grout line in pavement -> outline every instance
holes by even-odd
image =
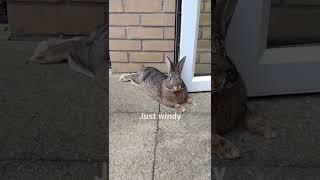
[[[153,158],[152,173],[152,180],[154,180],[155,173],[156,157],[156,152],[158,144],[159,127],[159,121],[160,121],[158,117],[157,119],[156,132],[155,145],[153,154],[154,160]],[[158,113],[160,113],[160,102],[158,105],[159,109]]]

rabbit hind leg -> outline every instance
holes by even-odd
[[[132,84],[140,87],[141,86],[137,81],[137,77],[136,73],[131,73],[133,74],[124,74],[120,76],[119,81],[126,82],[130,81],[131,83]]]
[[[131,81],[132,75],[133,74],[124,74],[120,76],[119,81],[126,82]]]

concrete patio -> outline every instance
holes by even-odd
[[[163,119],[157,115],[174,114],[174,111],[161,105],[147,96],[140,88],[129,83],[119,82],[118,80],[120,76],[116,74],[109,77],[109,99],[109,111],[110,115],[109,128],[109,135],[110,179],[210,179],[211,169],[211,154],[210,143],[211,135],[210,131],[211,111],[210,103],[211,99],[210,93],[194,93],[192,95],[198,105],[197,106],[189,105],[186,106],[186,112],[182,114],[181,119]],[[139,119],[141,113],[150,114],[156,114],[156,119]]]
[[[187,112],[182,114],[180,121],[172,119],[153,119],[143,120],[139,119],[141,113],[153,114],[174,113],[173,109],[168,109],[149,98],[140,88],[129,83],[119,82],[119,75],[110,75],[110,120],[109,124],[110,132],[109,136],[110,146],[110,179],[210,179],[211,174],[210,139],[210,122],[211,118],[209,93],[191,93],[198,106],[186,105]],[[261,98],[251,98],[248,103],[251,110],[270,120],[278,134],[276,139],[265,139],[258,135],[252,134],[242,129],[237,130],[225,136],[240,148],[242,158],[231,161],[223,161],[213,157],[212,162],[214,167],[226,167],[225,179],[253,179],[319,179],[320,157],[320,128],[318,120],[320,116],[320,95],[316,94],[284,96]]]

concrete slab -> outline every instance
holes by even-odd
[[[238,166],[234,167],[226,167],[224,172],[220,167],[218,170],[218,175],[224,179],[222,180],[256,180],[260,179],[267,180],[302,180],[300,179],[307,180],[313,180],[320,179],[320,168],[312,168],[290,167],[253,167],[243,166],[239,167]],[[219,178],[214,176],[213,180],[219,180]]]
[[[320,167],[320,128],[319,124],[320,112],[320,95],[301,95],[299,96],[289,96],[269,98],[254,99],[249,102],[249,106],[251,109],[259,114],[263,115],[271,121],[275,129],[278,133],[278,138],[274,139],[265,139],[257,135],[250,134],[247,132],[239,130],[231,133],[225,136],[239,147],[242,152],[242,158],[234,161],[224,161],[214,160],[214,162],[220,165],[245,166],[270,166],[311,167]]]
[[[173,179],[177,180],[182,179],[210,179],[211,167],[211,137],[210,126],[211,117],[208,115],[197,115],[183,114],[180,121],[169,119],[159,121],[159,127],[157,143],[158,142],[156,151],[155,172],[154,179]]]
[[[120,76],[120,74],[113,74],[109,75],[109,98],[110,110],[109,110],[111,113],[116,112],[159,112],[159,103],[148,96],[147,95],[141,88],[131,84],[130,82],[122,82],[118,81]]]
[[[192,98],[197,105],[187,104],[182,105],[185,107],[186,111],[185,113],[189,113],[194,114],[194,113],[201,114],[211,114],[211,93],[207,92],[202,92],[204,93],[189,93]],[[166,112],[173,113],[176,111],[172,108],[169,108],[161,104],[160,107],[160,112]]]
[[[154,158],[154,151],[156,136],[157,126],[157,122],[155,119],[151,120],[139,120],[140,113],[114,113],[110,115],[109,136],[109,179],[152,179],[152,170]]]
[[[32,64],[25,64],[25,62],[32,53],[35,43],[32,42],[0,41],[0,46],[1,58],[0,65],[1,69],[0,78],[1,83],[0,94],[0,159],[45,159],[92,160],[97,159],[101,160],[106,158],[106,110],[106,96],[97,94],[92,80],[71,71],[67,64],[44,65]]]
[[[71,180],[75,179],[80,180],[95,180],[95,177],[102,177],[102,163],[96,163],[74,162],[69,162],[65,161],[61,162],[48,162],[36,161],[32,162],[24,161],[0,161],[0,176],[2,180],[59,180]]]

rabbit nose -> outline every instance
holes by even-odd
[[[175,86],[175,90],[180,90],[181,89],[181,85],[177,85],[179,86]]]

